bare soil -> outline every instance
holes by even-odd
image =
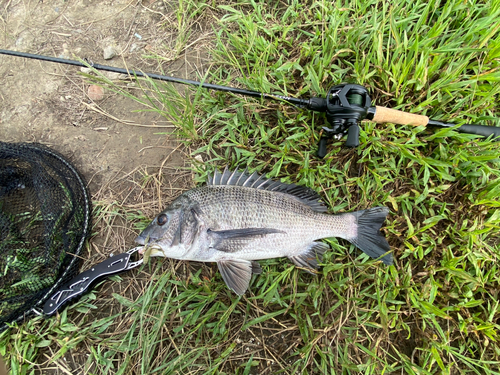
[[[166,166],[183,166],[183,157],[174,138],[164,135],[172,130],[164,119],[152,112],[132,112],[142,108],[139,103],[108,91],[103,100],[94,102],[87,95],[89,84],[76,67],[15,57],[0,55],[0,139],[12,142],[41,142],[68,156],[89,181],[93,192],[109,183],[113,188],[113,181],[141,168],[159,166],[172,151],[176,150],[168,159]],[[163,2],[121,0],[107,1],[72,0],[38,1],[10,0],[0,5],[0,48],[72,59],[87,59],[100,64],[157,72],[161,69],[175,71],[176,75],[189,77],[196,64],[201,65],[201,53],[170,60],[161,67],[156,60],[143,58],[160,48],[165,50],[169,43],[174,43],[176,33],[163,26],[168,22]],[[110,60],[103,60],[103,49],[112,45],[118,54]]]

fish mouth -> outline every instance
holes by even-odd
[[[150,238],[139,235],[135,240],[136,243],[144,246],[139,250],[139,254],[144,255],[148,250],[148,257],[154,257],[159,256],[163,257],[165,256],[161,248],[153,243],[152,242]]]
[[[140,255],[145,255],[145,254],[149,249],[149,254],[147,255],[148,259],[150,257],[165,257],[165,255],[161,249],[160,248],[144,246],[143,248],[142,248],[138,251]]]
[[[133,241],[140,245],[145,245],[146,243],[146,238],[140,235]]]
[[[151,244],[157,240],[157,238],[156,237],[152,237],[148,234],[149,235],[144,235],[144,233],[142,233],[133,241],[140,245],[146,245]]]

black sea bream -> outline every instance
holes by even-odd
[[[136,240],[139,244],[151,247],[151,256],[162,256],[182,260],[216,262],[224,280],[229,288],[240,296],[247,290],[252,274],[262,272],[257,260],[282,257],[287,257],[298,266],[315,271],[329,245],[315,240],[331,237],[339,237],[349,241],[373,258],[379,258],[386,264],[393,264],[389,244],[379,231],[389,211],[386,207],[377,207],[365,210],[335,215],[325,213],[327,209],[316,192],[308,188],[269,180],[255,174],[250,175],[245,172],[230,172],[226,170],[223,174],[217,172],[210,177],[207,185],[187,191],[176,199],[170,206],[158,215]]]

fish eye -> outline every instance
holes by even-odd
[[[166,214],[162,214],[158,216],[157,220],[157,224],[161,226],[162,226],[168,222],[168,218]]]

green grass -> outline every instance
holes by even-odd
[[[333,250],[326,254],[322,271],[314,277],[279,259],[262,262],[264,273],[253,280],[248,294],[239,299],[226,288],[214,265],[185,264],[177,261],[154,261],[141,271],[148,276],[140,283],[142,290],[131,295],[115,293],[105,299],[95,291],[54,319],[36,319],[0,334],[0,352],[7,360],[14,374],[31,373],[37,362],[57,359],[69,351],[84,350],[86,374],[215,374],[294,373],[337,374],[500,374],[499,230],[500,224],[500,144],[450,130],[429,130],[421,127],[363,124],[359,149],[346,149],[341,140],[330,144],[328,156],[320,161],[315,154],[325,116],[277,102],[265,102],[196,88],[183,95],[173,87],[142,79],[143,93],[136,99],[176,124],[178,136],[192,149],[191,156],[202,155],[206,163],[195,164],[199,183],[216,167],[245,167],[315,189],[323,196],[333,212],[346,212],[382,204],[392,209],[383,230],[394,251],[395,265],[388,268],[371,260],[346,242],[329,240]],[[345,2],[292,1],[282,2],[228,1],[224,2],[182,1],[182,7],[196,10],[196,16],[213,22],[214,35],[210,69],[200,80],[296,97],[323,96],[330,86],[347,81],[366,86],[376,104],[427,115],[445,121],[500,125],[500,6],[500,1],[413,1],[383,2],[350,0]],[[123,212],[141,228],[152,214],[118,204],[107,218]],[[94,315],[98,304],[109,306],[109,313]],[[179,28],[190,23],[179,15]]]

